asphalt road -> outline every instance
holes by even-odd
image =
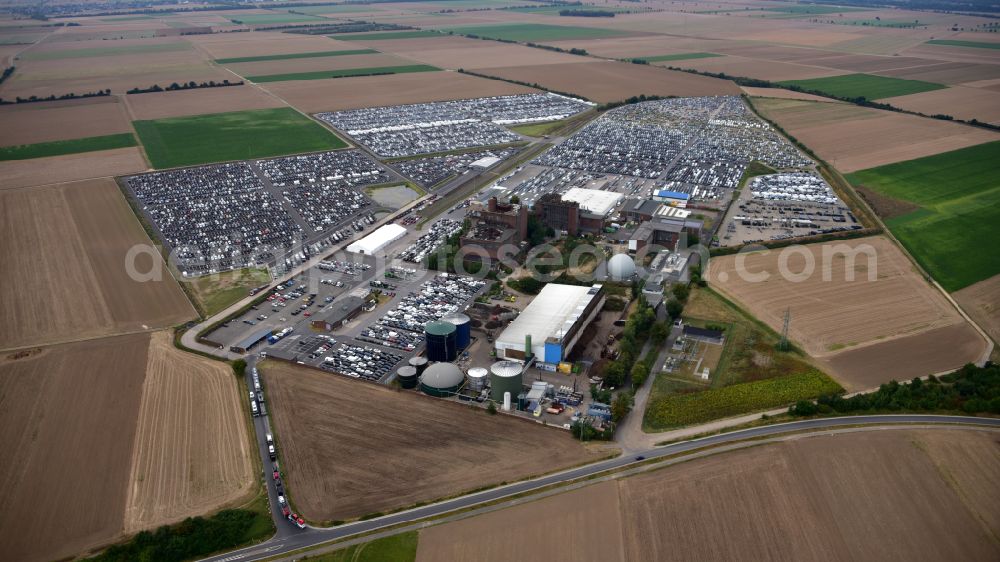
[[[1000,419],[955,416],[919,415],[874,415],[806,420],[753,428],[666,445],[534,479],[508,485],[377,518],[329,528],[308,528],[300,531],[289,522],[281,519],[278,511],[275,523],[279,530],[274,538],[254,546],[204,559],[209,562],[255,561],[303,548],[376,530],[384,527],[407,523],[461,509],[469,508],[510,496],[538,490],[550,485],[561,483],[638,463],[640,459],[654,459],[691,451],[707,446],[729,443],[750,438],[769,437],[810,429],[824,429],[855,425],[914,423],[928,424],[961,423],[1000,428]],[[260,426],[258,422],[258,438],[262,439]],[[269,484],[269,495],[273,495],[273,486]]]

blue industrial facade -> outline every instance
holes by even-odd
[[[544,362],[554,364],[561,362],[563,358],[563,350],[560,342],[546,342],[544,349]]]

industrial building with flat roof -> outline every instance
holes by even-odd
[[[603,307],[605,296],[602,285],[582,286],[548,283],[534,299],[500,335],[495,342],[497,358],[524,361],[529,354],[542,363],[556,364],[562,361],[569,355],[584,329],[596,316]]]
[[[406,228],[393,222],[382,226],[367,236],[351,244],[347,248],[348,251],[368,255],[374,255],[391,243],[403,237],[407,232]]]

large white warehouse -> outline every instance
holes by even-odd
[[[347,246],[347,251],[352,252],[368,255],[374,255],[389,244],[403,237],[407,232],[405,228],[395,223],[389,223],[377,229],[367,236]]]
[[[495,345],[498,359],[525,360],[527,340],[530,335],[531,353],[538,361],[553,364],[563,361],[573,348],[587,324],[593,320],[604,306],[605,294],[601,285],[581,286],[549,283],[506,329],[496,340]]]

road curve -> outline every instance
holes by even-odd
[[[669,444],[533,479],[507,485],[372,519],[329,528],[310,528],[249,547],[204,559],[205,562],[246,562],[260,560],[296,550],[373,531],[385,527],[408,523],[502,499],[509,496],[535,491],[554,484],[558,484],[639,463],[639,458],[655,459],[695,450],[708,446],[730,443],[747,439],[778,436],[784,434],[814,429],[825,429],[856,425],[880,425],[905,423],[924,424],[967,424],[987,427],[1000,428],[1000,418],[984,418],[960,416],[902,414],[898,415],[875,415],[812,419],[758,427]]]

